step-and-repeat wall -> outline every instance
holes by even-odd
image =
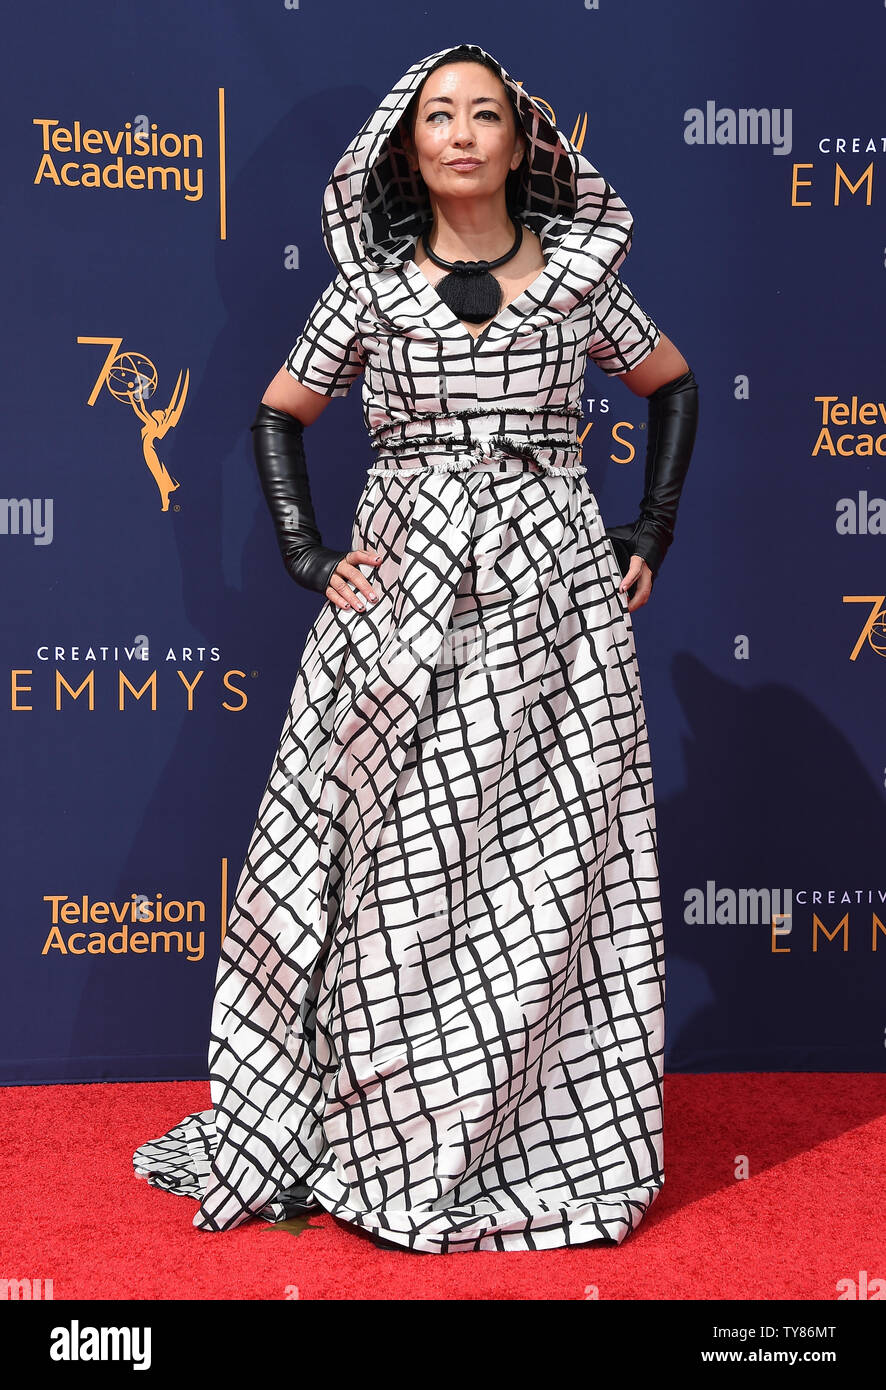
[[[674,542],[649,603],[633,617],[652,745],[667,948],[668,1067],[672,1070],[879,1070],[884,1059],[886,938],[886,617],[886,386],[884,376],[886,117],[881,99],[884,4],[622,0],[431,6],[278,0],[255,4],[158,0],[148,11],[95,0],[84,9],[50,1],[7,14],[3,109],[5,338],[2,534],[5,681],[4,908],[0,940],[0,1082],[204,1077],[213,979],[227,912],[288,706],[305,638],[323,600],[296,587],[284,572],[255,471],[249,429],[257,404],[333,272],[320,233],[321,192],[340,153],[396,79],[420,57],[466,40],[494,54],[612,183],[634,214],[634,242],[621,276],[696,372],[701,421]],[[589,363],[582,428],[589,483],[608,522],[634,517],[642,488],[646,403]],[[309,432],[312,487],[325,541],[343,549],[371,458],[358,389],[334,402]]]

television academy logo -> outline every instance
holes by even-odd
[[[102,899],[83,893],[77,895],[61,892],[43,893],[49,919],[48,928],[40,953],[54,960],[103,956],[160,955],[177,956],[181,961],[200,962],[206,958],[207,935],[210,922],[217,922],[220,942],[224,942],[231,907],[228,857],[222,856],[218,862],[218,895],[181,899],[156,891],[151,895],[134,891],[127,897]]]
[[[135,893],[122,901],[90,899],[85,893],[78,898],[65,894],[43,894],[44,901],[49,904],[50,928],[41,950],[43,957],[53,951],[62,957],[174,954],[189,962],[203,961],[205,953],[207,905],[204,899],[166,899],[158,892],[153,901],[147,895]],[[227,909],[226,901],[227,861],[223,860],[222,922]],[[140,924],[151,925],[151,930],[135,930]],[[195,930],[193,922],[204,924]]]
[[[198,203],[204,198],[204,139],[198,133],[163,130],[141,112],[114,131],[92,127],[76,119],[67,127],[54,117],[33,117],[32,123],[40,133],[40,158],[33,181],[34,186],[49,184],[56,188],[102,191],[176,192],[183,195],[185,202]]]
[[[886,457],[886,404],[882,401],[859,401],[858,395],[852,395],[847,402],[834,395],[813,396],[813,403],[818,407],[818,430],[809,457],[816,458],[822,455],[835,460],[857,458],[868,460],[878,457]]]

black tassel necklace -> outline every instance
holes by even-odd
[[[434,263],[450,272],[439,280],[434,287],[441,298],[459,319],[472,323],[479,324],[495,317],[501,307],[502,287],[490,271],[511,259],[520,249],[523,238],[523,227],[513,215],[509,214],[516,233],[512,247],[505,254],[494,260],[462,261],[449,262],[440,257],[430,248],[427,238],[430,224],[422,231],[421,240],[426,254]]]

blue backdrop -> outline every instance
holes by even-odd
[[[885,127],[880,99],[885,7],[795,5],[781,0],[715,7],[706,0],[559,0],[551,6],[451,2],[442,8],[336,0],[255,5],[158,0],[147,12],[96,0],[85,9],[53,1],[7,13],[7,70],[0,92],[6,153],[2,229],[7,277],[4,496],[0,503],[7,673],[0,1081],[205,1077],[210,1004],[222,926],[279,737],[306,634],[322,602],[287,579],[255,474],[249,429],[258,402],[333,272],[320,235],[321,192],[340,153],[393,82],[418,58],[464,40],[484,46],[534,95],[577,142],[632,209],[636,234],[622,277],[686,357],[700,385],[701,423],[674,544],[649,604],[633,616],[654,762],[667,949],[669,1070],[879,1070],[884,1059],[886,926],[883,700],[886,648],[886,419],[882,367]],[[605,519],[633,517],[642,489],[645,403],[589,364],[583,460]],[[312,426],[310,460],[319,521],[328,544],[344,548],[371,455],[357,388]],[[147,384],[138,413],[120,389],[135,373]]]

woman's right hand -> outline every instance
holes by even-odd
[[[377,603],[379,596],[356,566],[360,564],[381,565],[381,558],[375,551],[359,550],[351,550],[335,567],[326,590],[326,596],[341,609],[353,608],[365,612],[366,604],[360,599],[360,594],[365,594],[370,603]]]

